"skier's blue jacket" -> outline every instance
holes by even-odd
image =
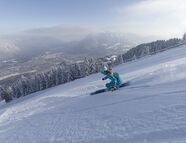
[[[119,74],[117,73],[115,73],[103,72],[104,75],[106,75],[103,79],[103,80],[110,79],[111,81],[111,82],[106,84],[106,86],[109,90],[110,89],[114,87],[118,87],[117,88],[122,84],[122,80]]]

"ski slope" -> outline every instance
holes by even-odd
[[[115,70],[121,73],[125,81],[131,80],[131,86],[126,87],[116,91],[90,96],[89,93],[104,87],[105,81],[100,80],[103,76],[100,74],[96,74],[62,85],[43,91],[18,99],[8,104],[1,103],[0,108],[0,142],[3,143],[185,143],[186,141],[186,66],[186,46],[180,46],[180,47],[152,56],[118,66]]]

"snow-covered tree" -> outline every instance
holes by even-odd
[[[0,87],[0,94],[1,98],[5,100],[5,102],[9,102],[13,99],[12,98],[5,89],[1,86]]]
[[[182,39],[184,44],[186,44],[186,33],[184,33],[183,38],[184,39]]]

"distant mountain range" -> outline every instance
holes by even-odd
[[[44,55],[45,53],[50,54],[59,53],[59,52],[65,55],[74,56],[85,56],[100,57],[105,56],[111,54],[115,54],[123,52],[135,46],[144,42],[141,37],[135,35],[129,34],[124,34],[108,32],[100,32],[96,34],[89,34],[80,40],[64,41],[59,37],[60,38],[52,37],[54,36],[32,35],[27,34],[25,35],[19,35],[6,38],[2,40],[0,40],[0,60],[8,60],[12,59],[24,61],[29,60],[40,55]]]

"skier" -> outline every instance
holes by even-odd
[[[102,66],[100,70],[101,72],[101,73],[105,75],[105,77],[101,79],[104,80],[109,79],[112,81],[110,83],[106,83],[106,85],[104,85],[108,88],[106,89],[113,91],[119,88],[122,83],[122,81],[120,75],[116,72],[112,72],[112,69],[105,66],[103,66],[103,68]]]

